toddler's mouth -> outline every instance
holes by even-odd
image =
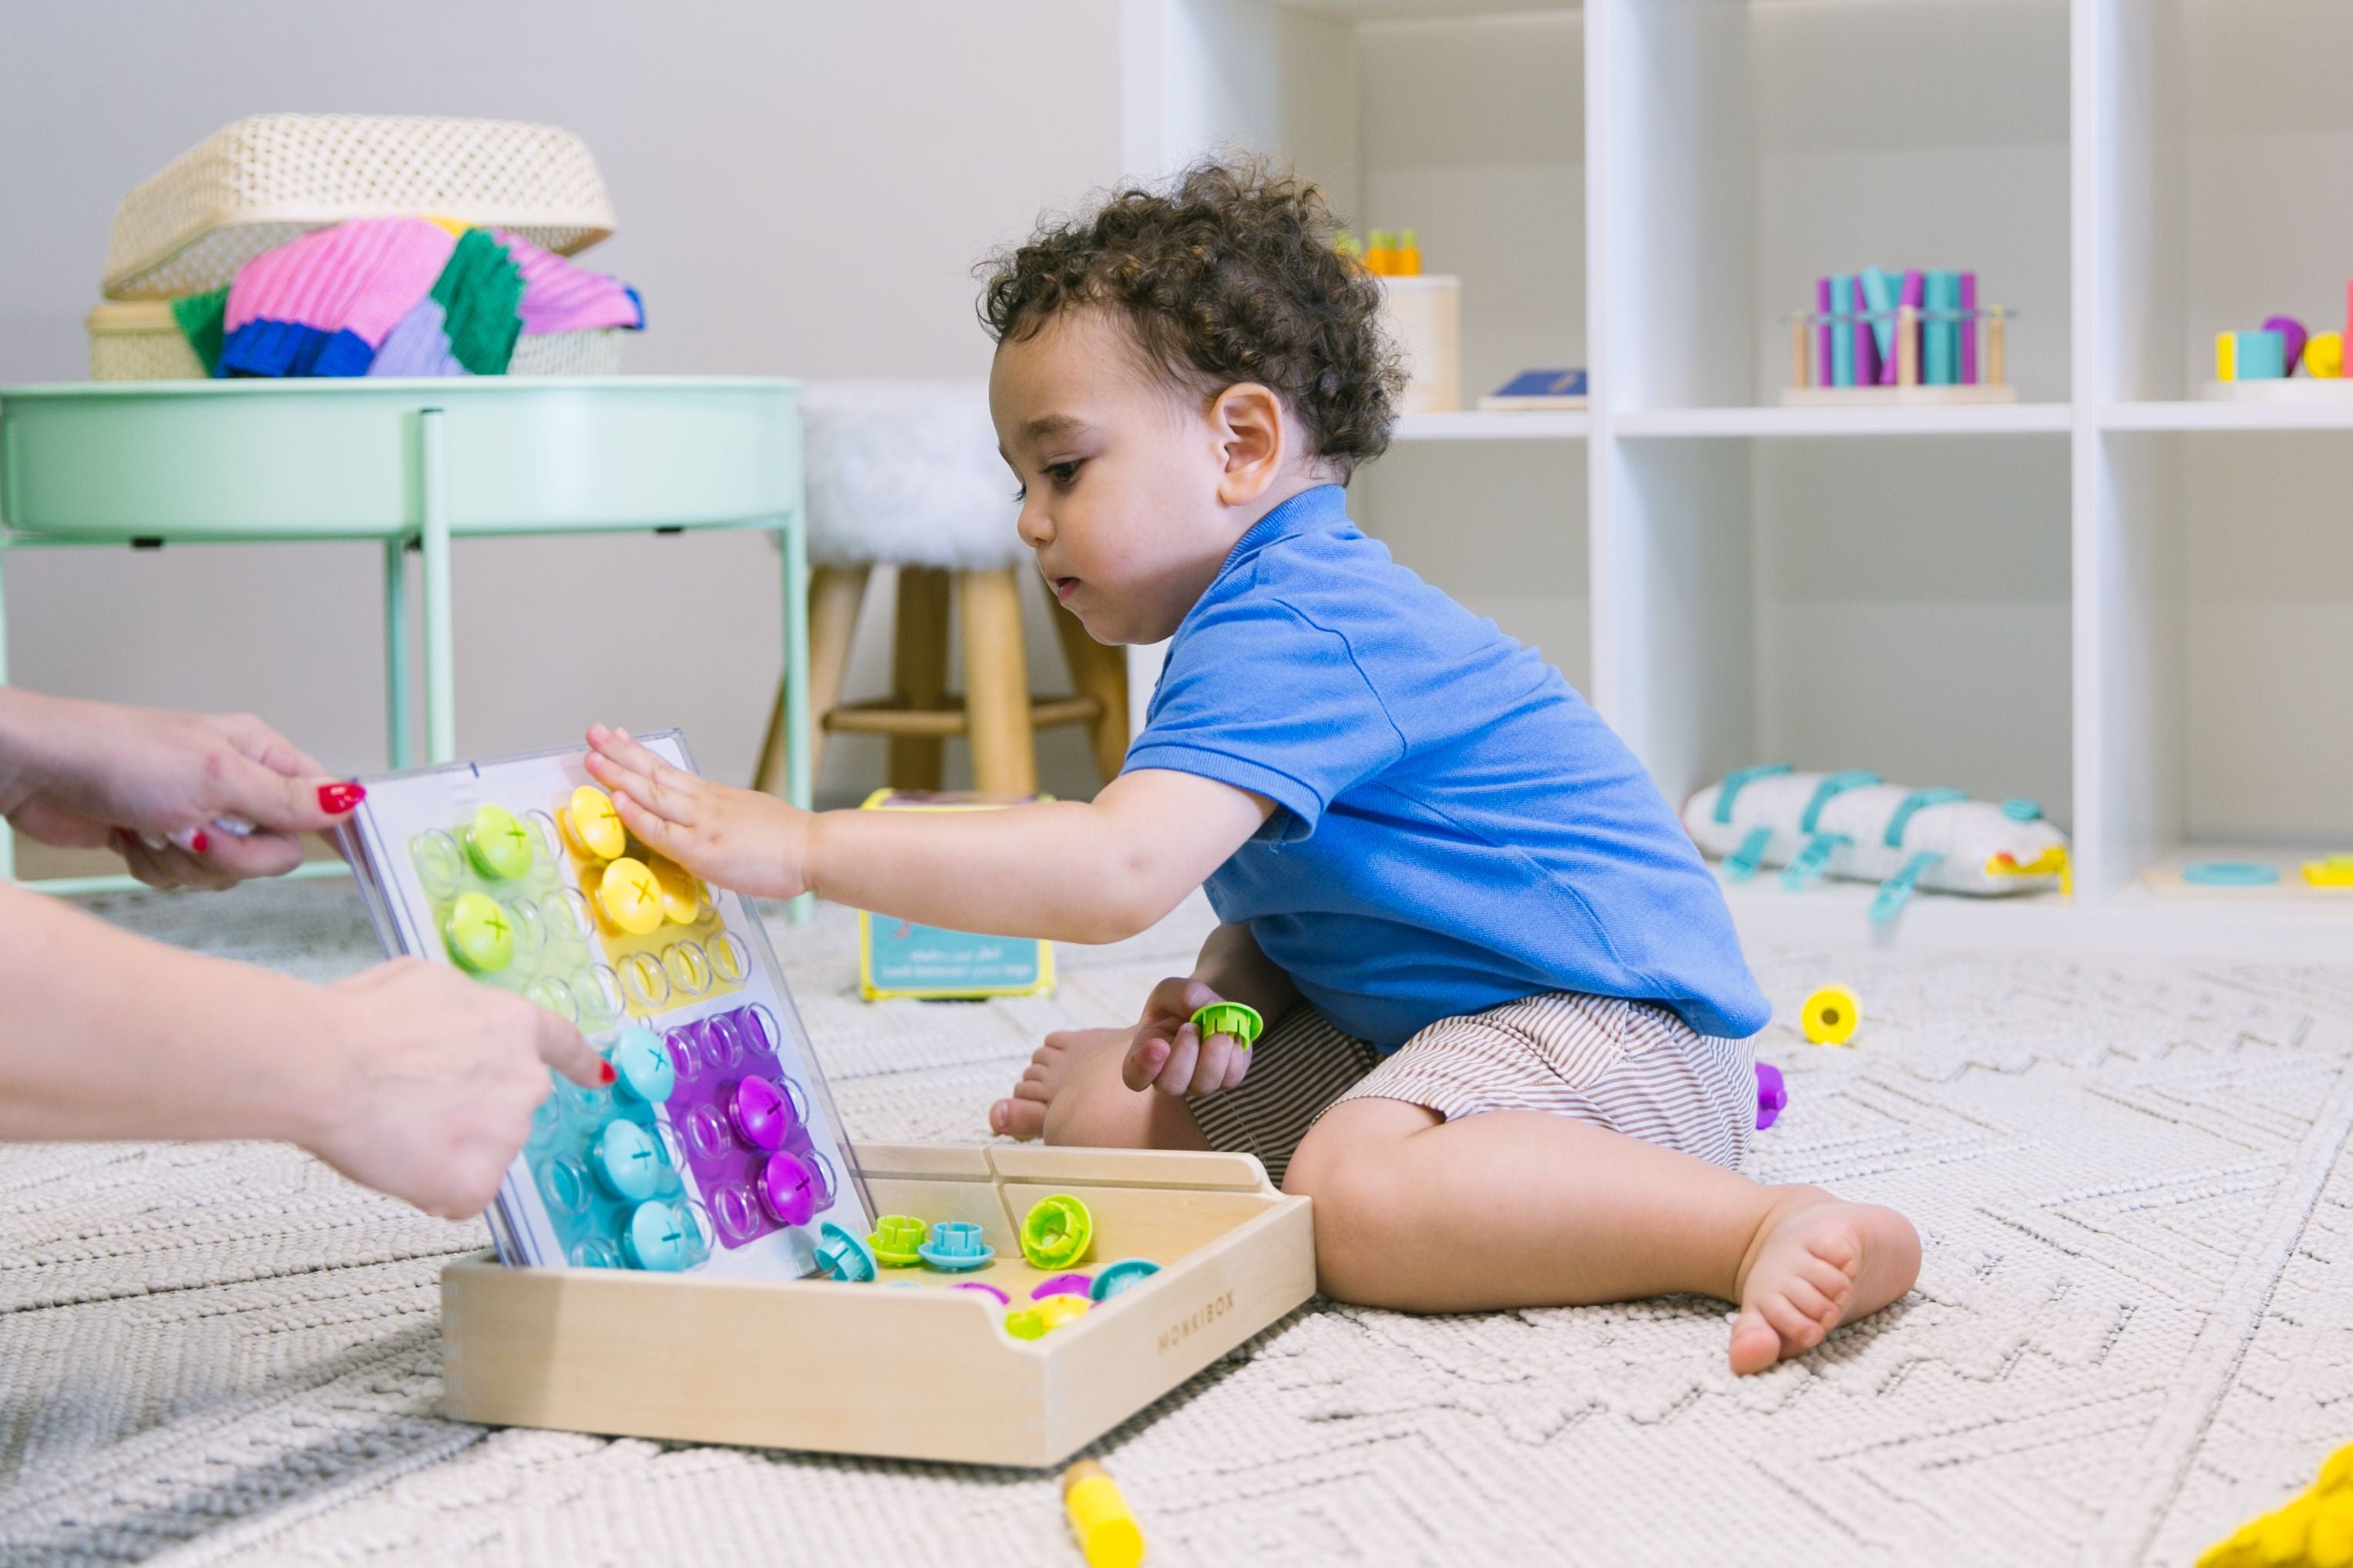
[[[1080,585],[1080,580],[1075,577],[1057,577],[1050,580],[1052,590],[1059,601],[1066,601],[1073,591]]]

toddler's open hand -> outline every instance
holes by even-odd
[[[587,772],[611,793],[623,824],[645,845],[708,881],[754,896],[784,899],[807,891],[805,863],[808,814],[763,793],[717,784],[669,763],[623,731],[595,724],[588,731]]]
[[[1157,984],[1148,996],[1123,1066],[1123,1079],[1131,1089],[1156,1089],[1173,1096],[1208,1094],[1239,1086],[1248,1070],[1250,1055],[1230,1035],[1219,1034],[1204,1039],[1191,1019],[1199,1008],[1225,1000],[1206,984],[1187,977],[1170,977]]]

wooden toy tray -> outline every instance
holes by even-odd
[[[597,1269],[502,1268],[487,1253],[449,1265],[442,1274],[445,1411],[455,1419],[638,1436],[993,1465],[1042,1467],[1057,1464],[1309,1299],[1315,1288],[1310,1201],[1277,1193],[1254,1158],[1232,1154],[1058,1149],[1019,1145],[868,1146],[855,1151],[879,1212],[979,1223],[997,1258],[981,1272],[960,1275],[887,1268],[874,1283],[733,1279]],[[1093,1215],[1094,1247],[1075,1268],[1091,1273],[1128,1257],[1158,1262],[1161,1271],[1037,1341],[1012,1338],[993,1299],[952,1286],[981,1279],[1023,1304],[1047,1273],[1028,1267],[1015,1239],[1019,1220],[1039,1199],[1057,1192],[1081,1197]]]

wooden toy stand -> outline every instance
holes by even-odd
[[[857,1154],[879,1212],[979,1223],[998,1257],[986,1269],[965,1275],[886,1268],[875,1283],[740,1281],[615,1270],[502,1268],[487,1253],[449,1265],[442,1274],[445,1412],[455,1419],[638,1436],[993,1465],[1047,1467],[1060,1462],[1306,1300],[1315,1289],[1310,1201],[1277,1193],[1254,1158],[1230,1154],[1056,1149],[1020,1145],[865,1146]],[[1054,1192],[1079,1196],[1094,1216],[1094,1247],[1076,1268],[1090,1273],[1123,1258],[1149,1258],[1162,1271],[1038,1341],[1018,1341],[1002,1329],[1005,1310],[983,1293],[951,1289],[962,1279],[990,1282],[1022,1304],[1045,1275],[1022,1260],[1015,1229],[1032,1204]]]

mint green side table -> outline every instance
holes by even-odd
[[[788,799],[809,805],[806,528],[797,383],[773,378],[649,377],[100,382],[0,389],[0,556],[33,547],[375,540],[384,549],[388,748],[394,768],[412,765],[404,550],[413,542],[420,552],[426,762],[455,759],[451,542],[464,537],[719,529],[775,531],[781,543]],[[27,884],[59,892],[110,890],[136,884],[104,877]],[[0,879],[13,879],[13,836],[0,830]],[[6,682],[5,592],[0,592],[0,683]]]

